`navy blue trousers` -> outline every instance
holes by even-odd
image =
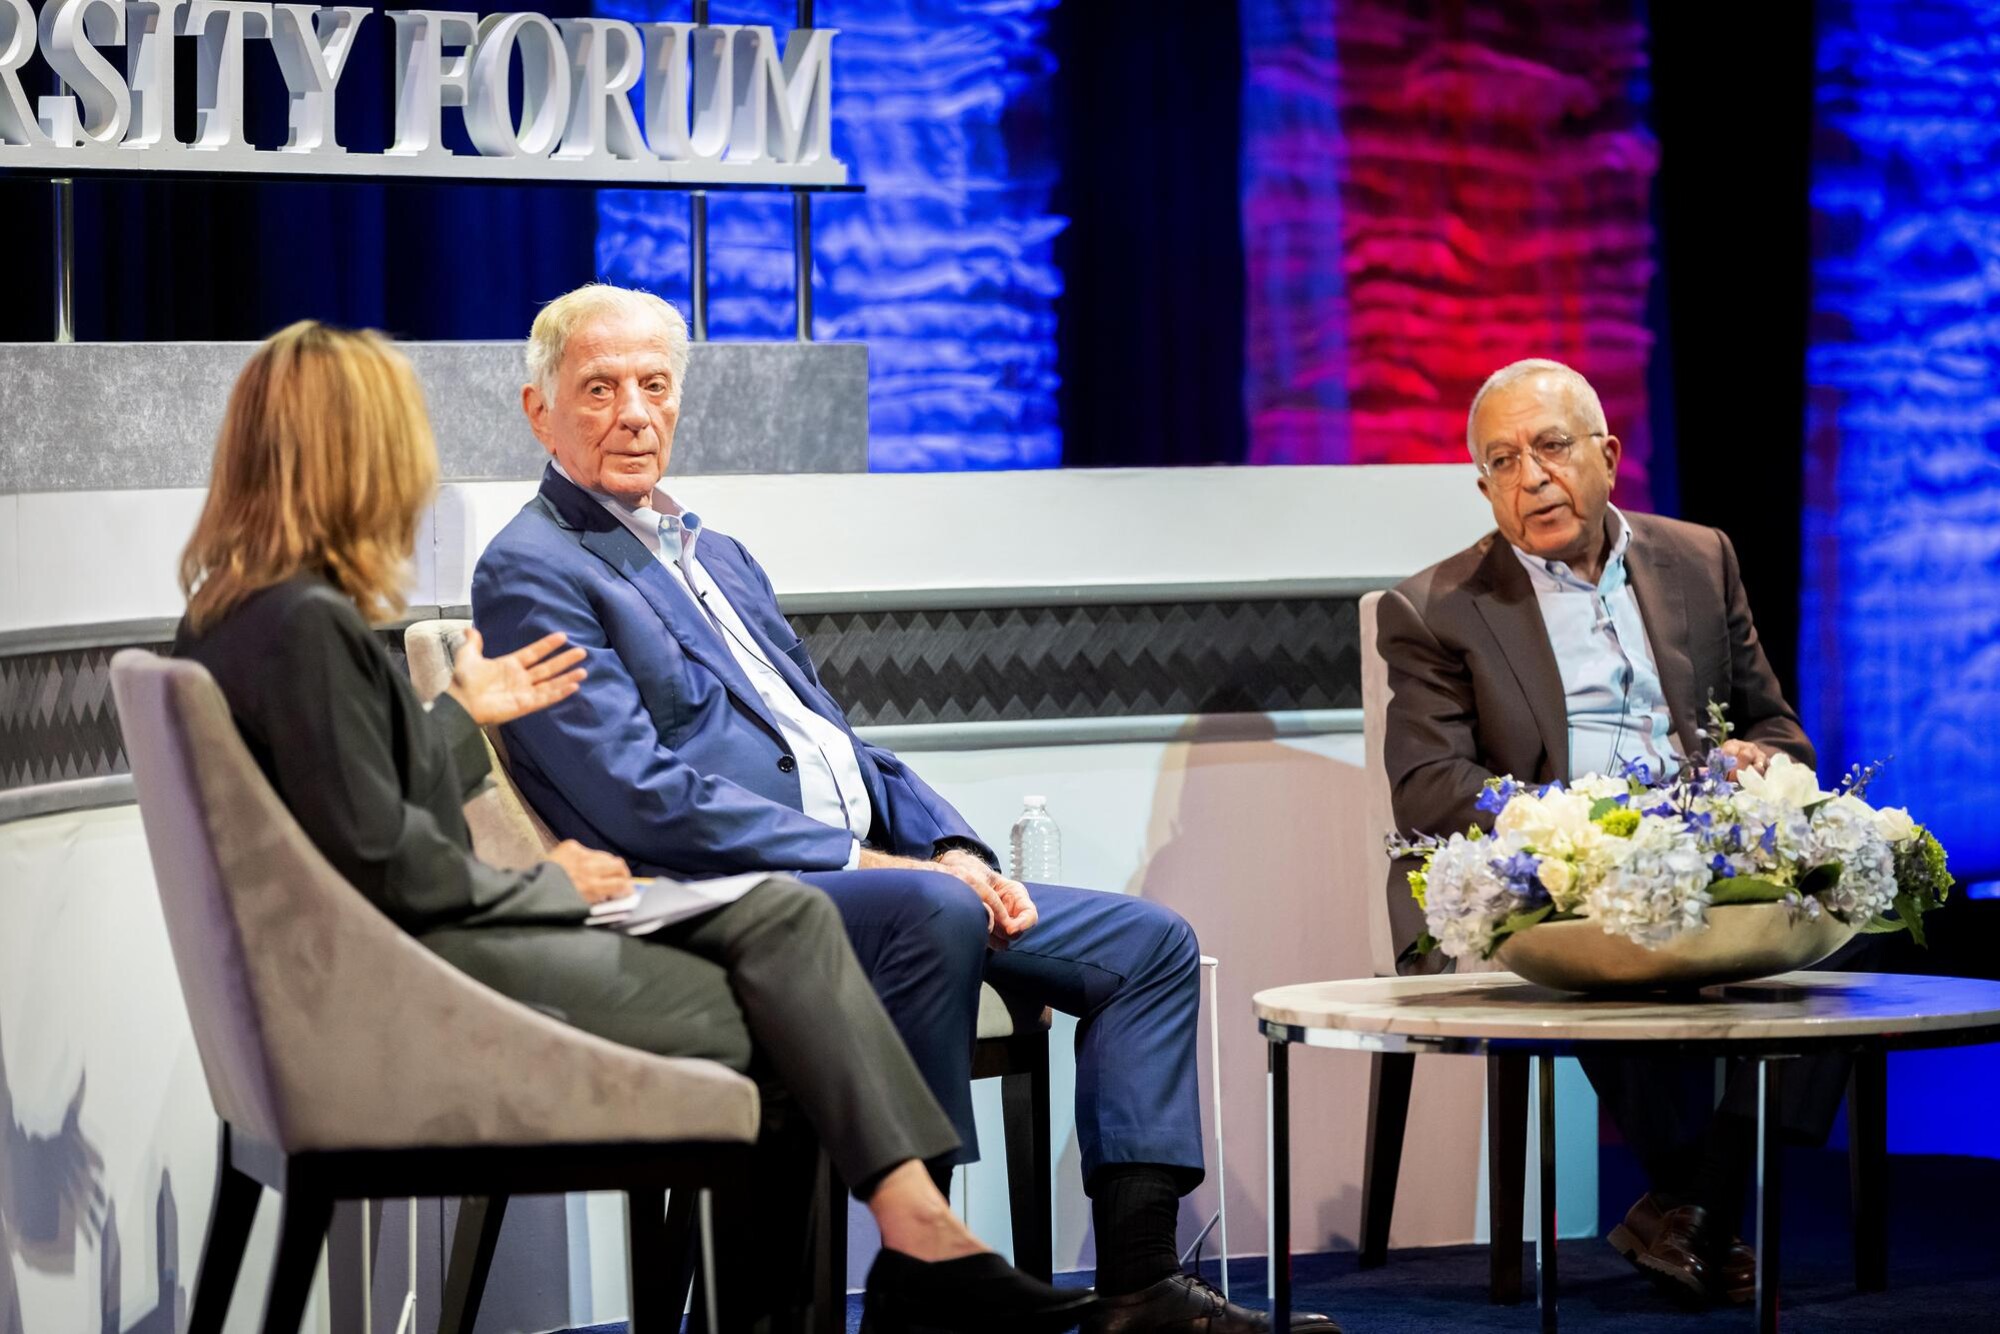
[[[978,1156],[970,1084],[981,980],[990,981],[1014,1006],[1050,1007],[1077,1017],[1076,1123],[1085,1184],[1101,1165],[1143,1163],[1175,1168],[1185,1191],[1200,1182],[1203,1166],[1196,1056],[1200,955],[1194,931],[1177,913],[1148,901],[1113,893],[1037,884],[1027,886],[1040,915],[1035,927],[1004,951],[988,949],[986,909],[970,889],[948,873],[898,869],[808,873],[801,878],[827,892],[841,913],[856,955],[929,1086],[959,1135],[961,1146],[946,1162],[973,1162]]]

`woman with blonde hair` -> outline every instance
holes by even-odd
[[[209,497],[180,567],[188,607],[173,648],[214,675],[251,753],[320,852],[371,902],[443,958],[504,993],[599,1035],[659,1054],[706,1057],[749,1072],[799,1110],[880,1225],[885,1247],[868,1279],[866,1330],[1060,1331],[1072,1327],[1090,1306],[1088,1293],[1055,1289],[1014,1271],[960,1224],[923,1165],[957,1147],[955,1137],[854,958],[839,916],[821,892],[775,875],[730,905],[641,939],[586,925],[589,904],[629,893],[633,879],[621,859],[568,842],[525,871],[493,868],[474,858],[461,805],[488,775],[481,729],[562,702],[584,677],[583,653],[553,634],[506,658],[487,659],[470,631],[446,693],[425,707],[370,626],[402,611],[401,589],[438,467],[420,390],[410,365],[381,335],[306,322],[283,329],[256,350],[233,390],[217,447]],[[725,1236],[722,1296],[730,1329],[785,1327],[773,1293],[798,1293],[797,1273],[768,1273],[773,1255],[803,1262],[804,1249],[758,1244]],[[788,1179],[778,1194],[804,1202],[810,1184]],[[767,1141],[767,1166],[786,1155]]]

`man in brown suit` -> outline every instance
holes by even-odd
[[[1815,755],[1761,648],[1729,538],[1717,530],[1655,516],[1621,513],[1609,500],[1622,450],[1588,381],[1561,363],[1531,359],[1500,369],[1478,393],[1469,414],[1468,443],[1498,531],[1388,591],[1378,606],[1378,640],[1392,686],[1384,748],[1396,824],[1403,831],[1440,833],[1493,823],[1475,804],[1487,778],[1501,774],[1542,783],[1610,772],[1636,760],[1657,773],[1706,748],[1698,735],[1710,699],[1725,703],[1737,736],[1725,745],[1741,765],[1760,768],[1779,751],[1811,766]],[[1641,1271],[1696,1296],[1747,1300],[1754,1288],[1754,1257],[1736,1234],[1754,1146],[1754,1081],[1737,1072],[1719,1109],[1713,1107],[1713,1062],[1593,1058],[1583,1064],[1654,1186],[1610,1236]],[[1848,1073],[1845,1059],[1807,1061],[1787,1080],[1784,1125],[1791,1137],[1816,1143],[1826,1137]],[[1399,866],[1390,879],[1391,916],[1402,942],[1414,940],[1424,924]]]

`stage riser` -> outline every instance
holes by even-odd
[[[204,486],[230,388],[256,345],[249,343],[0,343],[0,418],[8,427],[0,446],[0,495],[41,492],[161,489]],[[863,472],[868,466],[867,348],[862,344],[711,342],[693,345],[672,463],[677,474]],[[456,480],[533,478],[547,457],[522,415],[523,342],[416,342],[400,344],[419,372],[437,439],[442,477]]]

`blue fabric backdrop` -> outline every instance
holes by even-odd
[[[1063,286],[1053,247],[1064,222],[1048,206],[1060,169],[1048,120],[1055,61],[1046,39],[1051,0],[823,0],[815,10],[816,26],[835,29],[834,146],[867,193],[815,200],[815,337],[866,340],[871,352],[871,465],[877,470],[1044,467],[1061,462],[1055,307]],[[710,335],[717,338],[791,338],[794,332],[792,214],[790,197],[715,194],[709,210]],[[605,280],[648,287],[685,306],[689,281],[689,202],[676,193],[605,191],[599,201],[598,266]],[[776,0],[726,0],[711,7],[713,22],[770,24],[784,38],[796,9]],[[616,0],[601,12],[638,21],[687,18],[686,0]]]
[[[1962,873],[1991,876],[2000,864],[2000,623],[2000,201],[2000,51],[1991,43],[2000,5],[1973,0],[1822,0],[1812,209],[1815,217],[1800,668],[1802,707],[1830,772],[1869,759],[1896,757],[1875,794],[1933,824]]]

